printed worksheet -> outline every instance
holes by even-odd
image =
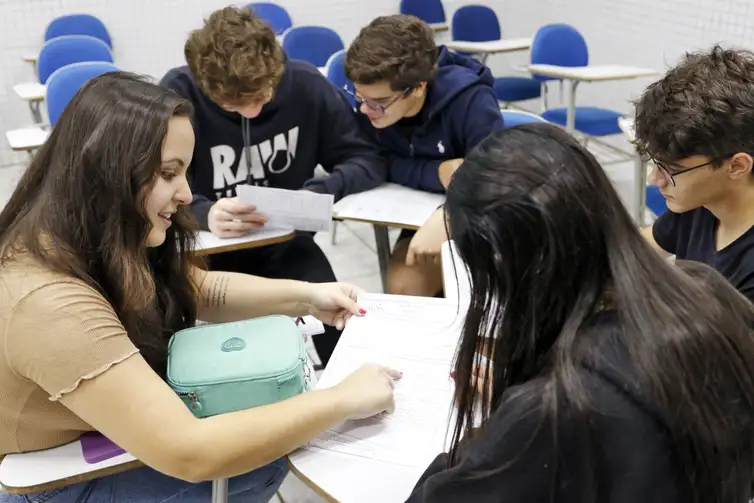
[[[426,467],[434,457],[445,449],[453,397],[453,382],[449,375],[460,335],[460,318],[458,304],[445,299],[369,294],[360,297],[359,302],[367,311],[365,317],[353,317],[346,326],[335,352],[319,381],[318,388],[331,387],[365,363],[378,363],[403,372],[403,376],[395,385],[396,409],[394,413],[357,421],[345,422],[310,441],[306,448],[312,450],[330,450],[396,464],[422,468]]]
[[[420,227],[435,211],[445,201],[445,196],[441,194],[434,194],[391,183],[386,183],[374,189],[347,196],[334,205],[333,211],[338,218],[390,223]]]
[[[264,228],[277,228],[316,232],[329,231],[333,214],[333,205],[334,197],[330,194],[318,194],[306,191],[298,191],[248,185],[237,185],[236,190],[237,195],[242,203],[255,205],[258,212],[268,216],[268,221]]]

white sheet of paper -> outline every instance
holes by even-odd
[[[360,297],[358,302],[368,310],[366,316],[351,318],[326,369],[320,379],[318,389],[327,388],[337,384],[350,373],[366,363],[379,363],[403,372],[403,377],[395,383],[396,409],[393,414],[359,421],[349,421],[339,425],[310,441],[306,449],[332,451],[402,466],[423,469],[445,448],[453,396],[453,382],[449,375],[460,333],[457,305],[444,299],[368,294]]]
[[[445,196],[441,194],[434,194],[391,183],[386,183],[374,189],[345,197],[333,206],[333,213],[339,218],[380,222],[419,227],[433,214],[438,207],[444,203]]]
[[[284,236],[292,231],[292,229],[272,229],[262,228],[264,229],[255,230],[244,236],[237,238],[220,238],[208,231],[200,231],[196,237],[196,250],[209,250],[234,245],[274,238]]]
[[[333,213],[333,196],[329,194],[320,194],[304,191],[298,191],[248,185],[238,185],[236,189],[237,195],[242,202],[255,205],[258,212],[265,214],[269,218],[265,228],[291,228],[296,230],[316,232],[329,231]]]

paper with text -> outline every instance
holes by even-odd
[[[258,212],[267,216],[268,221],[264,228],[290,228],[301,231],[320,232],[329,231],[333,213],[333,205],[334,197],[330,194],[318,194],[306,191],[298,191],[265,187],[246,185],[238,185],[236,189],[237,195],[242,203],[255,205]]]
[[[371,190],[347,196],[334,205],[333,210],[336,217],[346,219],[363,220],[419,227],[444,203],[445,196],[441,194],[434,194],[390,183],[388,183]]]
[[[335,385],[352,372],[367,363],[378,363],[403,372],[403,376],[395,385],[396,410],[393,414],[342,423],[310,441],[306,450],[328,450],[416,468],[425,468],[437,455],[445,450],[453,397],[453,383],[449,375],[460,335],[458,305],[444,299],[368,294],[360,297],[359,302],[367,311],[366,316],[351,318],[328,365],[319,381],[318,388],[327,388]]]

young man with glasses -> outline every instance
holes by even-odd
[[[183,49],[188,65],[170,70],[160,82],[193,103],[196,141],[190,173],[194,198],[191,205],[201,228],[221,237],[237,237],[264,226],[265,216],[255,212],[253,207],[241,204],[235,196],[236,185],[246,184],[333,194],[337,200],[348,194],[370,189],[385,181],[388,167],[375,142],[359,130],[355,112],[342,92],[332,85],[314,65],[286,58],[271,28],[248,8],[228,7],[210,14],[201,28],[191,33]],[[329,262],[310,234],[300,233],[291,241],[255,249],[216,254],[210,258],[212,269],[249,273],[266,277],[294,279],[312,282],[328,282],[336,279]],[[325,333],[313,338],[322,363],[327,363],[340,332],[328,326]],[[314,170],[320,163],[331,175],[315,179]]]
[[[360,32],[347,51],[344,63],[346,75],[354,84],[356,102],[362,115],[360,119],[364,130],[373,136],[388,156],[390,181],[420,190],[442,193],[466,154],[484,138],[503,125],[499,106],[493,87],[494,80],[489,69],[475,60],[453,53],[434,43],[434,34],[427,24],[413,16],[394,15],[376,18]],[[395,246],[388,271],[388,293],[431,296],[440,292],[442,284],[439,257],[441,243],[447,240],[443,212],[439,209],[415,234],[404,230]]]
[[[670,70],[663,79],[650,85],[636,104],[636,144],[640,152],[654,161],[655,167],[650,176],[650,183],[658,186],[666,199],[669,210],[642,232],[656,249],[665,254],[709,264],[725,276],[749,299],[754,300],[754,175],[752,171],[754,142],[754,52],[728,50],[716,46],[709,53],[688,54],[680,65]]]

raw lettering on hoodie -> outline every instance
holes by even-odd
[[[230,197],[235,197],[235,186],[239,184],[245,184],[251,173],[251,184],[261,186],[269,186],[268,173],[281,174],[289,169],[296,155],[299,131],[299,127],[295,126],[286,133],[277,134],[271,139],[267,139],[249,147],[250,158],[247,163],[246,149],[241,148],[240,157],[232,146],[222,144],[210,147],[210,153],[213,169],[213,189],[217,198]]]

